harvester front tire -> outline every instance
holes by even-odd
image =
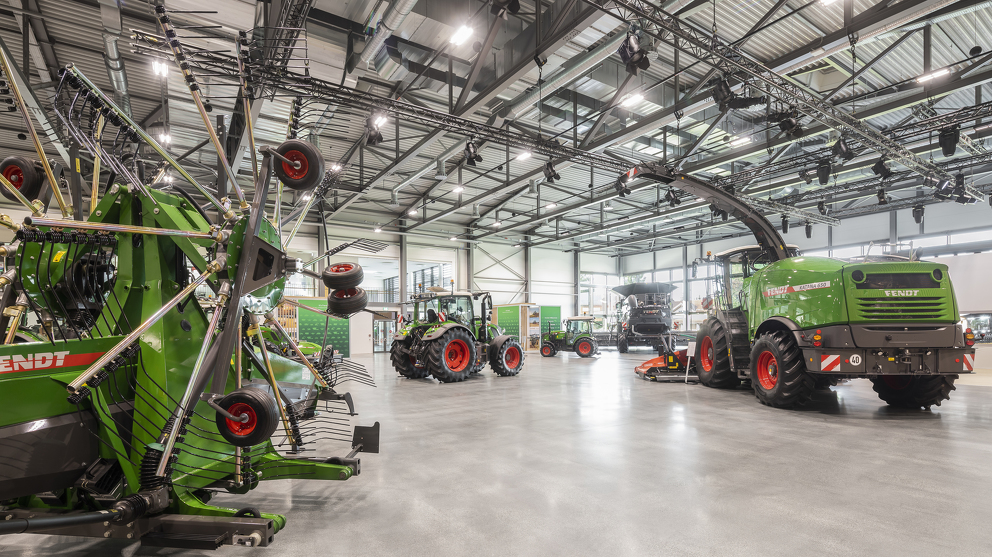
[[[933,405],[940,406],[943,400],[948,400],[950,392],[957,388],[953,385],[958,375],[926,376],[892,375],[882,375],[872,378],[873,388],[881,400],[894,407],[913,409],[929,409]]]
[[[301,191],[307,191],[321,183],[325,174],[325,164],[319,150],[311,143],[297,139],[289,139],[276,148],[276,152],[294,162],[300,162],[300,168],[296,168],[278,158],[273,161],[275,174],[285,185],[294,190]]]
[[[780,331],[761,335],[752,348],[750,376],[751,382],[756,398],[763,404],[778,408],[788,408],[804,404],[809,401],[815,388],[816,380],[806,369],[803,355],[791,333]]]
[[[512,340],[508,340],[503,343],[490,360],[490,366],[496,374],[503,377],[514,376],[518,375],[522,368],[525,357],[523,349],[519,342]]]
[[[275,400],[268,392],[253,388],[242,388],[232,392],[219,401],[218,405],[229,413],[237,416],[248,414],[249,418],[247,422],[236,422],[225,417],[219,413],[216,414],[216,425],[222,437],[234,446],[247,447],[261,444],[272,436],[278,424],[279,418]]]
[[[435,379],[443,383],[458,382],[463,381],[470,376],[473,371],[476,356],[474,339],[464,330],[460,328],[453,328],[445,332],[441,337],[430,342],[428,350],[428,368]]]
[[[326,287],[332,290],[353,288],[358,286],[364,281],[364,273],[362,267],[356,263],[344,262],[330,264],[322,271],[322,280]]]
[[[701,326],[697,335],[695,359],[695,364],[700,383],[706,386],[716,388],[736,388],[741,382],[729,365],[728,340],[725,327],[717,318],[709,317]]]
[[[618,340],[618,349],[619,353],[628,353],[629,349],[629,344],[627,340],[625,335],[621,335]]]

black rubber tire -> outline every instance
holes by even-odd
[[[237,431],[240,424],[230,421],[219,413],[216,414],[216,425],[223,438],[235,446],[246,447],[261,444],[272,436],[278,424],[279,416],[275,400],[268,392],[253,388],[242,388],[232,392],[218,401],[218,405],[222,408],[233,414],[239,411],[254,417],[254,423],[250,430],[243,432]],[[234,406],[236,411],[231,411]]]
[[[943,400],[948,400],[950,392],[956,389],[954,383],[959,375],[923,376],[889,376],[881,375],[872,378],[873,388],[881,400],[894,407],[913,409],[929,409],[933,405],[940,406]]]
[[[439,338],[429,342],[427,367],[434,378],[443,383],[460,382],[469,377],[472,373],[476,356],[475,341],[468,332],[461,328],[452,328],[447,331]],[[452,354],[459,342],[463,343],[468,355],[458,359],[459,369],[453,369],[449,365],[449,359],[445,357]]]
[[[618,340],[618,351],[621,353],[628,353],[629,349],[629,344],[627,340],[625,335],[621,335]]]
[[[361,288],[356,287],[352,288],[333,290],[328,297],[328,313],[340,316],[349,316],[362,310],[366,307],[368,300],[367,292]]]
[[[325,162],[318,149],[311,143],[297,139],[288,139],[274,150],[279,154],[296,161],[303,163],[300,169],[295,169],[280,159],[273,159],[274,173],[285,185],[294,190],[301,191],[309,190],[321,183],[325,174]]]
[[[552,357],[556,355],[557,351],[553,344],[547,342],[542,344],[541,353],[542,357]]]
[[[816,384],[815,378],[807,372],[803,355],[791,333],[780,331],[762,334],[752,347],[750,373],[751,384],[757,399],[763,404],[778,408],[788,408],[804,404],[810,400]],[[774,368],[774,377],[763,377],[760,370],[762,366],[762,355],[766,353],[770,354]]]
[[[358,263],[345,262],[329,264],[322,272],[322,280],[325,286],[331,290],[344,289],[350,289],[358,286],[364,281],[364,273],[362,268]]]
[[[589,358],[596,354],[598,348],[594,339],[588,337],[584,337],[573,343],[573,348],[576,354],[583,358]],[[588,350],[584,350],[586,346],[588,346]]]
[[[419,379],[428,377],[430,373],[426,367],[416,367],[408,345],[406,340],[394,340],[391,346],[390,355],[390,360],[394,368],[401,376],[413,379]]]
[[[237,511],[233,516],[236,517],[262,518],[261,511],[256,507],[246,507]]]
[[[0,163],[0,173],[7,177],[23,196],[30,201],[37,199],[44,182],[44,175],[29,158],[18,156],[9,156]],[[0,187],[3,197],[16,202],[15,196],[9,192],[4,187]]]
[[[700,384],[714,388],[735,388],[740,385],[740,380],[730,366],[727,338],[724,325],[714,317],[709,317],[700,327],[696,340],[696,352],[693,356]],[[709,346],[712,352],[707,356],[710,365],[710,370],[704,369],[703,350],[707,336],[710,340]]]
[[[508,339],[491,355],[490,362],[490,366],[496,374],[503,377],[514,376],[518,375],[522,369],[525,358],[525,354],[522,346],[516,340]],[[516,354],[514,358],[514,350]]]

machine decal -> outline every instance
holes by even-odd
[[[102,353],[72,354],[68,351],[59,351],[57,352],[45,352],[23,355],[11,355],[0,356],[0,374],[43,369],[67,367],[67,368],[83,366],[91,364],[104,354]]]
[[[826,288],[830,288],[830,281],[819,282],[793,286],[783,286],[772,288],[763,292],[764,296],[768,297],[797,292]]]
[[[861,364],[862,362],[862,358],[861,356],[857,354],[852,354],[849,360],[850,364],[857,366]]]
[[[821,371],[825,372],[830,371],[840,371],[841,359],[839,355],[821,355]]]
[[[894,297],[915,296],[919,294],[920,290],[885,290],[885,295],[891,297],[896,296]]]
[[[974,360],[975,354],[964,354],[964,367],[966,371],[973,371],[974,365]]]

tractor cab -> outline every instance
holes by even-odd
[[[567,319],[565,329],[557,331],[551,331],[549,326],[549,330],[542,335],[541,355],[545,357],[552,357],[560,351],[573,350],[581,357],[585,358],[593,356],[599,353],[598,344],[592,334],[592,325],[595,318],[591,316],[575,316]]]
[[[566,332],[567,336],[573,339],[581,335],[592,335],[592,324],[595,317],[587,316],[582,317],[572,317],[567,320]]]
[[[450,320],[470,328],[474,328],[475,322],[475,314],[472,293],[462,292],[457,293],[440,296],[437,299],[437,311],[439,315],[443,315],[442,321]]]

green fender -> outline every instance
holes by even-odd
[[[464,330],[475,339],[475,334],[467,327],[459,323],[447,323],[439,326],[423,336],[423,340],[427,341],[439,338],[448,331],[455,328],[459,328]]]

